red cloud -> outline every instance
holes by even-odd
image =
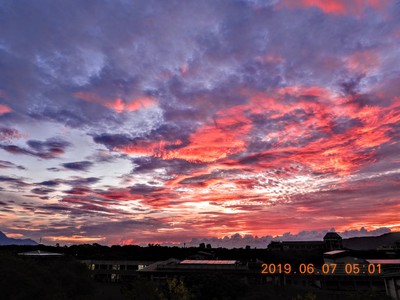
[[[166,159],[178,158],[193,162],[213,162],[228,157],[229,155],[243,151],[246,147],[245,136],[251,128],[250,122],[243,115],[239,108],[235,116],[233,109],[225,114],[222,113],[218,115],[214,122],[201,127],[189,137],[190,143],[188,146],[167,152],[162,158]]]
[[[334,184],[339,184],[341,178],[354,173],[376,160],[379,148],[393,140],[392,127],[400,122],[400,101],[396,98],[392,103],[381,106],[382,102],[374,101],[367,105],[354,96],[343,97],[326,88],[318,87],[288,86],[265,94],[242,90],[241,94],[248,102],[218,112],[213,120],[209,120],[190,135],[186,145],[180,140],[138,140],[128,146],[114,149],[129,154],[152,156],[166,161],[177,158],[201,164],[190,174],[169,173],[169,178],[156,178],[164,185],[156,187],[141,185],[129,188],[91,191],[92,196],[105,205],[111,205],[125,201],[138,201],[150,207],[171,212],[174,228],[170,229],[171,234],[181,230],[180,224],[187,230],[205,235],[217,232],[219,236],[238,232],[238,228],[253,234],[280,234],[284,230],[324,229],[328,225],[341,229],[349,225],[357,227],[363,222],[371,229],[396,223],[395,214],[386,212],[384,208],[372,218],[362,216],[373,213],[370,205],[360,205],[361,196],[340,199],[341,206],[334,206],[335,201],[348,193],[353,193],[354,187],[342,185],[338,192],[318,193],[306,186],[312,185],[312,178],[332,176],[336,180]],[[292,180],[297,177],[305,177],[304,186]],[[385,203],[386,207],[398,209],[398,204]],[[260,146],[252,147],[255,135]],[[192,222],[197,213],[202,222]],[[262,126],[264,121],[274,126]],[[323,215],[323,219],[314,216]]]
[[[229,155],[242,153],[258,159],[258,166],[264,168],[283,167],[298,163],[320,173],[330,173],[347,174],[360,168],[367,162],[372,162],[377,147],[391,140],[390,126],[400,121],[399,106],[395,101],[390,107],[372,106],[361,106],[357,104],[350,98],[337,97],[331,90],[320,87],[289,86],[277,90],[267,96],[260,94],[253,94],[248,91],[242,91],[249,99],[248,104],[235,106],[218,113],[213,121],[202,126],[189,136],[189,144],[179,148],[181,141],[159,141],[141,140],[127,146],[113,149],[125,153],[158,157],[166,160],[177,158],[196,163],[214,163],[218,161],[223,161],[232,166],[236,164],[228,161]],[[265,132],[264,141],[273,145],[270,150],[253,153],[249,152],[248,145],[251,136],[250,132],[254,127],[249,114],[265,116],[270,120],[276,120],[276,124],[283,124],[277,131],[269,130]],[[360,123],[336,133],[334,128],[340,117]],[[291,96],[297,100],[292,104],[284,99]],[[303,119],[300,123],[295,120],[299,118]]]
[[[241,107],[234,107],[234,108],[218,114],[216,119],[201,127],[189,137],[189,145],[176,149],[167,150],[166,146],[174,145],[179,146],[182,142],[178,140],[173,142],[161,141],[156,142],[146,141],[137,142],[134,144],[119,148],[115,148],[114,150],[130,154],[139,154],[151,155],[156,157],[160,157],[164,159],[171,159],[178,158],[197,163],[212,162],[225,158],[232,154],[245,150],[246,146],[245,140],[245,136],[251,128],[250,121],[244,115]]]
[[[395,103],[389,107],[371,106],[360,106],[346,99],[334,96],[329,90],[318,87],[305,88],[291,86],[277,91],[277,98],[254,96],[251,101],[258,106],[253,111],[260,113],[268,107],[272,110],[272,117],[278,118],[286,114],[296,114],[296,110],[301,109],[310,116],[300,124],[296,122],[286,124],[283,131],[270,132],[266,135],[267,139],[276,141],[273,148],[257,155],[264,158],[273,157],[263,165],[267,167],[287,165],[291,163],[298,162],[309,167],[318,172],[326,172],[347,173],[361,167],[364,162],[373,160],[375,148],[391,140],[390,126],[400,121],[399,105]],[[334,133],[333,127],[339,117],[345,117],[349,119],[357,120],[362,124],[351,127],[342,133]],[[288,95],[298,98],[298,102],[292,107],[280,103],[280,98]],[[305,145],[300,145],[314,134],[323,135],[319,138],[309,142]],[[307,101],[306,97],[317,97],[318,101]]]

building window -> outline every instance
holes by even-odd
[[[138,265],[138,270],[140,270],[144,269],[145,265]]]
[[[120,265],[116,264],[114,265],[112,265],[112,270],[120,270]]]

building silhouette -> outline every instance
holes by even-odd
[[[324,236],[323,241],[273,241],[268,245],[268,249],[274,251],[285,251],[292,250],[290,251],[297,250],[303,251],[312,250],[338,250],[343,248],[342,241],[342,237],[338,233],[334,232],[329,232]]]

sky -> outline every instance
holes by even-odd
[[[0,2],[0,229],[10,237],[41,239],[50,244],[92,243],[111,244],[181,244],[185,242],[211,241],[215,244],[232,241],[236,244],[264,244],[274,235],[292,239],[313,239],[331,229],[354,236],[400,231],[400,2],[392,0],[269,0],[151,1],[105,0],[101,1],[5,0]]]

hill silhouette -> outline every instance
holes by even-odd
[[[7,237],[4,233],[0,231],[0,246],[9,245],[38,245],[38,243],[31,239],[16,239]]]
[[[393,232],[387,233],[379,236],[369,237],[356,237],[347,239],[343,239],[343,247],[348,249],[355,250],[372,250],[384,245],[393,245],[395,242],[400,241],[400,232]]]

